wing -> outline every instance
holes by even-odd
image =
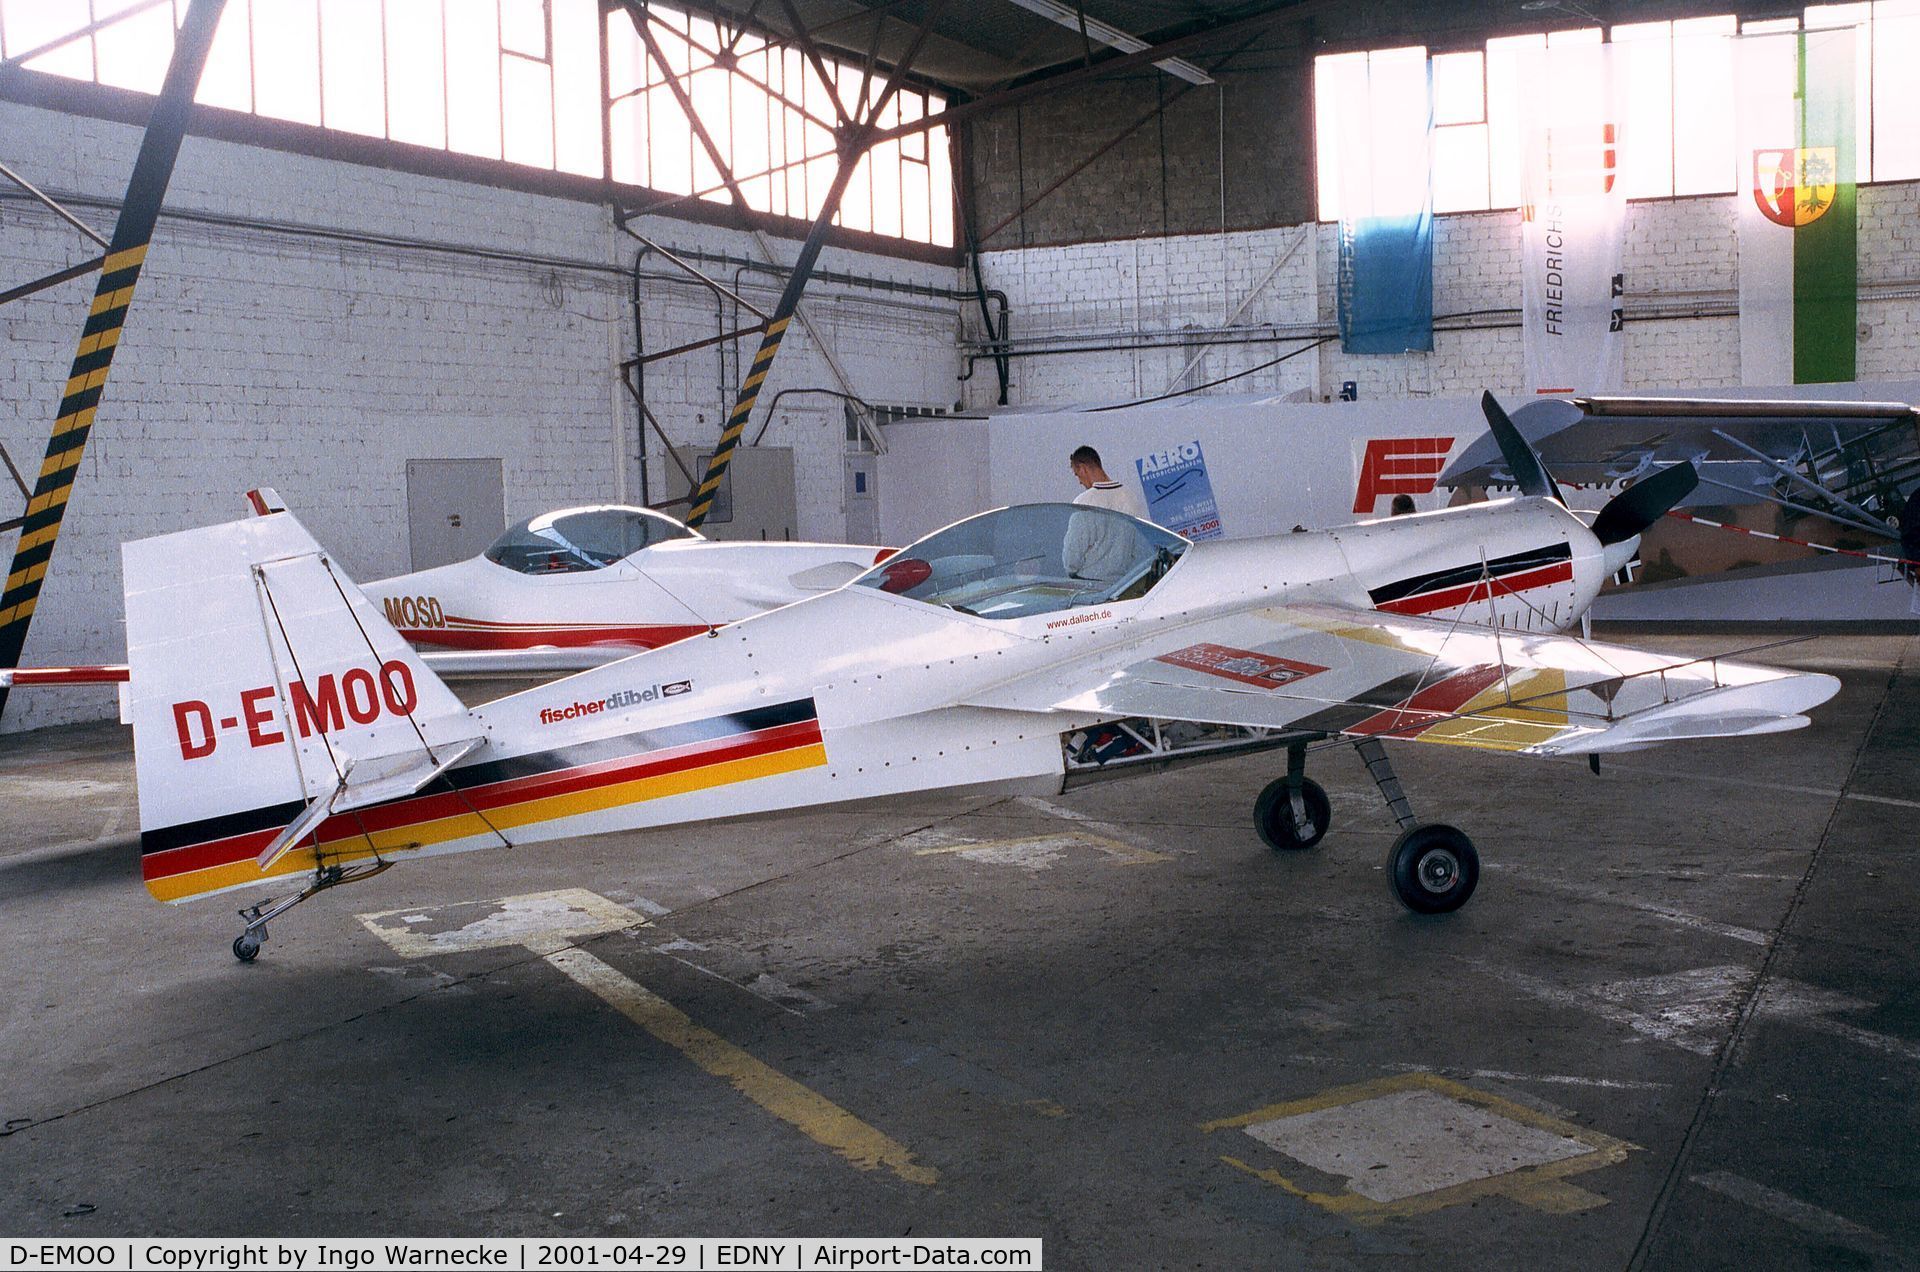
[[[1727,502],[1729,486],[1740,492],[1770,492],[1782,475],[1769,461],[1790,463],[1814,456],[1830,456],[1884,439],[1910,439],[1915,415],[1912,407],[1899,403],[1681,399],[1589,398],[1539,400],[1514,411],[1514,422],[1550,470],[1562,481],[1604,485],[1688,460],[1699,468],[1705,483],[1687,503]],[[1514,478],[1490,435],[1469,444],[1438,481],[1449,488],[1511,484]]]
[[[1686,659],[1562,636],[1504,631],[1333,605],[1271,607],[1168,629],[1002,686],[976,705],[1131,716],[1422,741],[1543,755],[1628,751],[1675,739],[1778,732],[1808,724],[1803,712],[1833,696],[1840,684],[1832,676],[1786,671],[1716,658]]]

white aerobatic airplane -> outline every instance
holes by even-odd
[[[1288,769],[1259,796],[1255,828],[1275,848],[1311,848],[1330,824],[1328,798],[1304,773],[1307,746],[1337,739],[1356,743],[1403,829],[1387,858],[1391,888],[1409,909],[1432,914],[1463,905],[1478,881],[1477,852],[1457,828],[1416,822],[1386,759],[1383,738],[1550,756],[1628,751],[1671,740],[1791,730],[1839,688],[1831,676],[1636,651],[1563,636],[1634,547],[1638,534],[1692,485],[1684,464],[1627,490],[1587,525],[1567,510],[1546,473],[1489,395],[1484,401],[1522,496],[1312,533],[1198,544],[1105,509],[1048,504],[996,509],[923,538],[840,589],[470,709],[462,705],[289,512],[127,543],[128,716],[134,729],[145,879],[155,896],[171,902],[285,878],[300,890],[244,909],[238,957],[255,958],[269,921],[316,891],[377,873],[401,858],[827,805],[932,789],[1047,794],[1088,778],[1267,748],[1286,748]]]
[[[662,645],[838,587],[891,553],[890,549],[861,545],[711,540],[661,512],[618,505],[595,505],[545,513],[513,525],[479,557],[362,585],[402,637],[433,656],[428,661],[440,674],[544,672],[588,667]],[[255,507],[263,512],[277,505],[269,492],[254,492]]]

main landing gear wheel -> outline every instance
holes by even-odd
[[[1303,828],[1296,819],[1288,789],[1288,779],[1283,777],[1268,784],[1257,797],[1254,813],[1255,827],[1262,840],[1277,852],[1312,848],[1322,839],[1330,824],[1331,815],[1330,801],[1323,788],[1311,779],[1300,778],[1301,795],[1307,822]]]
[[[1422,824],[1407,829],[1389,849],[1386,865],[1389,884],[1395,896],[1410,910],[1423,915],[1450,912],[1466,904],[1477,884],[1479,865],[1476,849],[1466,835],[1456,828],[1441,824]]]

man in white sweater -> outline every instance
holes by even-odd
[[[1069,575],[1094,582],[1113,582],[1119,578],[1142,548],[1139,534],[1130,524],[1120,519],[1077,513],[1070,519],[1062,555]],[[1148,512],[1138,491],[1108,477],[1096,449],[1082,445],[1070,455],[1070,469],[1084,489],[1073,501],[1077,505],[1107,509],[1145,520]]]
[[[1136,488],[1111,479],[1107,474],[1097,451],[1090,446],[1082,445],[1071,453],[1070,469],[1084,490],[1072,501],[1076,504],[1104,507],[1145,520],[1149,517],[1144,500]]]

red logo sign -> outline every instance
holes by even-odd
[[[378,673],[355,667],[337,676],[329,672],[316,678],[312,689],[299,680],[287,686],[295,727],[303,739],[317,732],[329,733],[344,730],[347,721],[368,725],[382,714],[409,715],[419,700],[409,666],[394,659],[383,664]],[[243,728],[250,746],[257,748],[285,742],[276,714],[268,705],[276,690],[266,685],[239,694],[239,714],[215,720],[212,708],[202,700],[187,700],[173,704],[172,712],[183,759],[194,760],[214,753],[222,732]]]
[[[1326,667],[1211,643],[1201,643],[1159,656],[1157,661],[1191,669],[1265,689],[1272,689],[1325,670]]]
[[[1376,511],[1378,498],[1383,495],[1422,495],[1433,491],[1454,442],[1452,437],[1423,437],[1419,438],[1377,438],[1368,440],[1362,461],[1353,510],[1357,514],[1370,515]]]

